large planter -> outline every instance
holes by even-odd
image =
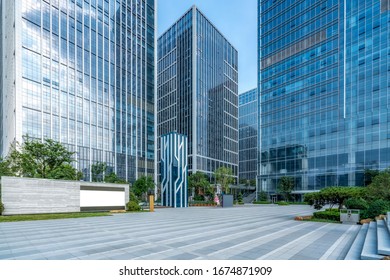
[[[228,195],[224,194],[226,195],[222,195],[222,207],[233,207],[233,195]]]

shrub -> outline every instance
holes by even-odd
[[[376,200],[370,204],[367,210],[362,213],[362,218],[372,218],[372,219],[379,215],[384,214],[386,214],[387,211],[390,211],[390,201],[380,200]]]
[[[193,199],[195,201],[205,201],[205,197],[201,195],[195,195]]]
[[[133,201],[129,201],[126,206],[127,206],[127,211],[141,211],[141,207],[139,206],[138,202]]]
[[[243,203],[243,197],[242,193],[239,193],[237,197],[237,201],[239,204]]]
[[[354,209],[365,210],[367,209],[369,205],[368,205],[367,201],[361,198],[351,198],[347,200],[346,199],[345,206],[349,209]]]
[[[261,201],[267,201],[268,197],[267,193],[263,191],[260,191],[258,194],[258,199],[256,200]]]
[[[138,205],[139,201],[137,197],[134,193],[135,192],[130,191],[129,194],[129,201],[133,201],[137,203]]]
[[[338,209],[326,209],[325,211],[321,211],[315,212],[313,213],[313,217],[317,219],[321,219],[335,221],[340,221],[340,213]]]
[[[4,210],[4,206],[2,202],[0,202],[0,215],[2,215],[2,213]]]

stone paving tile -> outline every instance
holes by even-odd
[[[200,256],[198,256],[193,254],[187,253],[183,253],[181,254],[175,255],[164,259],[167,260],[191,260],[196,258]]]
[[[338,225],[332,226],[332,230],[325,229],[308,236],[312,239],[301,242],[293,242],[302,235],[308,234],[323,225],[319,223],[301,222],[292,221],[294,216],[311,214],[312,210],[309,206],[297,206],[281,207],[273,205],[261,205],[248,207],[216,208],[156,209],[155,213],[117,214],[112,216],[76,219],[37,221],[10,223],[0,223],[0,259],[148,259],[255,259],[275,251],[270,256],[274,259],[303,258],[310,259],[314,257],[310,252],[317,251],[317,260],[320,252],[327,252],[330,259],[337,259],[346,254],[346,250],[339,247],[331,250],[331,240],[344,243],[353,242],[349,234],[339,240],[346,230]],[[316,241],[315,234],[328,236],[327,242]],[[277,249],[284,246],[287,251]]]

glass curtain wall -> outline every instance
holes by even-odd
[[[67,145],[70,150],[77,152],[77,166],[83,172],[86,180],[90,179],[90,166],[97,162],[106,162],[110,171],[114,171],[122,178],[133,181],[140,175],[147,174],[153,176],[154,170],[154,1],[136,0],[131,1],[83,0],[51,1],[23,0],[22,5],[22,56],[23,134],[39,139],[51,138]]]
[[[390,54],[389,11],[384,1],[366,1],[320,0],[284,1],[258,0],[259,40],[259,149],[259,186],[271,193],[275,192],[279,179],[284,175],[294,178],[296,191],[301,193],[320,189],[327,186],[364,186],[364,173],[366,169],[382,169],[390,166],[389,109],[390,63]]]

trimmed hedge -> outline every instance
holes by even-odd
[[[325,211],[321,211],[315,212],[313,214],[313,218],[320,219],[335,221],[340,221],[340,213],[338,209],[326,209]]]
[[[190,203],[189,201],[189,206],[213,206],[218,204],[213,201],[191,201]]]
[[[253,204],[271,204],[271,202],[267,201],[254,201]]]
[[[284,201],[279,201],[277,204],[277,205],[282,206],[286,206],[290,205],[288,202]]]

